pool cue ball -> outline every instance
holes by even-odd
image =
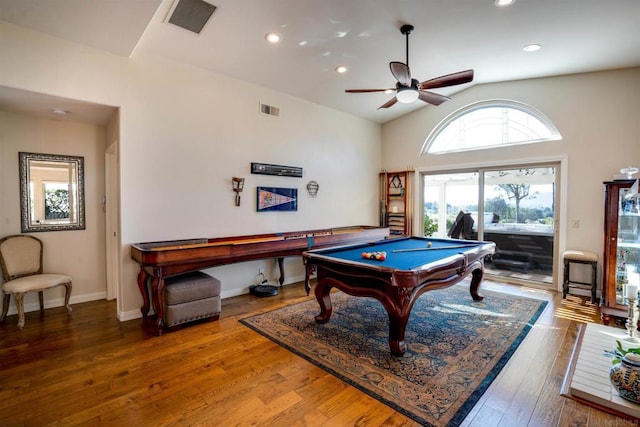
[[[432,242],[428,242],[427,245],[429,248],[432,247]]]

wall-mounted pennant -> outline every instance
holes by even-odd
[[[297,211],[297,189],[293,188],[258,187],[257,188],[257,212],[272,211]]]

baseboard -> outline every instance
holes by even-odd
[[[118,311],[117,314],[117,318],[122,322],[142,318],[142,314],[139,308],[135,310],[123,311]]]
[[[97,300],[106,299],[106,291],[89,294],[77,295],[72,295],[70,299],[70,304],[82,303]],[[117,318],[122,322],[141,318],[142,316],[140,309],[125,311],[117,311]],[[225,291],[221,291],[221,299],[247,294],[249,293],[249,286],[242,288]],[[45,309],[64,306],[64,298],[57,298],[44,301]],[[24,305],[25,312],[39,311],[39,303],[36,301]],[[292,277],[285,281],[284,286],[304,281],[304,275]],[[17,314],[17,310],[13,298],[7,315],[13,315]]]
[[[72,295],[70,299],[70,305],[104,299],[106,299],[106,292],[97,292],[97,293],[78,295]],[[64,298],[58,298],[54,299],[44,299],[44,309],[64,306]],[[40,310],[39,303],[37,300],[34,302],[28,303],[24,305],[24,309],[25,313],[29,312],[38,311]],[[13,315],[17,314],[17,309],[15,305],[15,298],[12,296],[8,314],[6,315]]]

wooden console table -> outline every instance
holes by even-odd
[[[280,269],[279,285],[284,283],[284,270],[283,261],[285,257],[300,256],[307,250],[347,244],[378,241],[389,236],[389,228],[366,226],[353,226],[316,230],[241,236],[138,243],[131,245],[131,257],[141,266],[137,281],[143,300],[141,311],[145,319],[152,303],[156,314],[156,326],[160,335],[163,327],[163,291],[166,278],[187,272],[196,271],[221,265],[253,260],[276,258]],[[305,276],[305,288],[309,294],[309,279],[311,268],[307,266]]]

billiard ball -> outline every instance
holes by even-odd
[[[379,251],[375,252],[363,252],[361,255],[363,259],[370,259],[380,261],[384,261],[386,258],[386,252],[382,251]]]
[[[427,245],[429,248],[432,247],[432,242],[428,242]]]

